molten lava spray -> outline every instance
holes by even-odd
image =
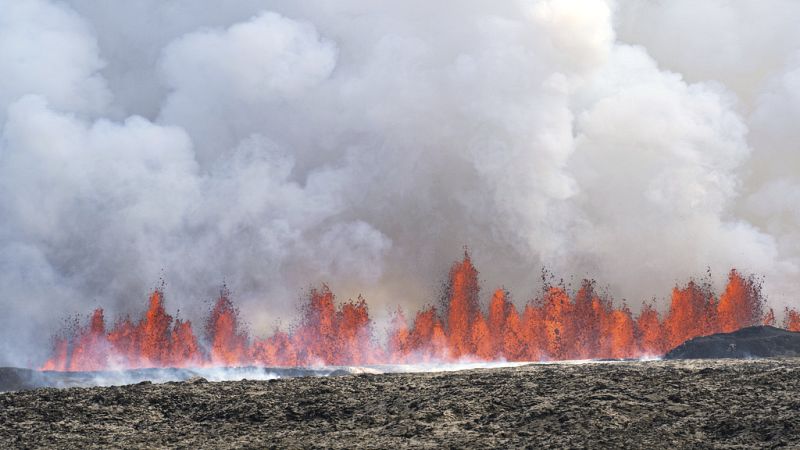
[[[765,311],[759,282],[732,269],[724,292],[717,298],[708,284],[699,284],[694,280],[673,289],[669,309],[663,318],[651,304],[643,304],[638,316],[634,316],[625,304],[615,306],[611,300],[596,291],[594,282],[585,279],[572,297],[563,286],[546,284],[540,297],[527,302],[520,312],[510,298],[510,293],[503,289],[495,289],[484,313],[479,300],[478,273],[466,251],[463,260],[455,263],[449,274],[440,309],[430,306],[416,313],[411,324],[400,307],[393,314],[386,344],[378,345],[366,301],[362,297],[338,305],[334,295],[326,285],[310,292],[297,325],[290,331],[276,330],[270,337],[251,339],[242,326],[238,311],[224,287],[204,324],[204,339],[197,339],[191,322],[173,318],[165,311],[163,289],[157,289],[150,295],[148,308],[140,320],[121,319],[107,329],[102,308],[95,310],[86,325],[76,326],[54,339],[52,355],[41,369],[77,371],[117,368],[265,365],[269,366],[350,365],[396,363],[512,360],[527,361],[601,358],[634,358],[659,355],[690,338],[775,321],[773,310]],[[800,332],[800,313],[787,308],[783,327]]]

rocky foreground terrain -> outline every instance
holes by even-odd
[[[800,359],[771,359],[767,360],[713,360],[545,364],[443,373],[392,374],[294,378],[263,381],[207,382],[203,379],[159,384],[142,383],[128,386],[60,389],[48,388],[0,394],[0,440],[4,447],[91,448],[128,447],[152,448],[169,447],[385,448],[398,447],[440,448],[489,447],[623,447],[646,448],[706,447],[726,448],[800,446]]]

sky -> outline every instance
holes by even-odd
[[[566,0],[451,1],[299,0],[141,0],[130,2],[0,0],[0,337],[0,365],[34,365],[47,351],[50,337],[68,317],[102,306],[110,317],[141,312],[148,292],[164,281],[169,311],[198,321],[225,282],[254,334],[265,334],[278,323],[290,324],[307,289],[327,282],[342,300],[363,293],[379,322],[398,304],[409,310],[434,302],[451,263],[469,247],[486,295],[495,287],[508,287],[519,305],[537,295],[543,266],[566,281],[590,277],[633,309],[653,298],[664,310],[672,286],[710,271],[718,286],[732,267],[763,277],[765,294],[775,311],[800,303],[800,126],[800,2],[785,0],[634,1]]]

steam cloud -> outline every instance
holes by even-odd
[[[575,0],[375,2],[370,0],[236,1],[216,2],[145,0],[127,2],[0,0],[0,302],[0,364],[31,365],[46,351],[49,334],[64,316],[103,304],[111,316],[139,310],[147,292],[161,276],[167,280],[168,305],[195,319],[225,279],[255,334],[264,334],[279,316],[290,322],[302,289],[325,280],[342,296],[365,294],[379,319],[382,305],[399,304],[412,308],[433,299],[436,284],[467,243],[486,287],[507,286],[521,302],[534,294],[541,265],[561,276],[593,276],[636,307],[641,300],[667,295],[674,283],[713,268],[718,278],[731,267],[764,275],[769,304],[778,310],[795,301],[800,274],[800,35],[800,2],[775,0],[756,2],[674,0],[661,2]]]

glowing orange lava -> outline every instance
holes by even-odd
[[[634,358],[660,355],[690,338],[760,324],[775,324],[773,310],[764,311],[764,300],[757,280],[731,270],[725,291],[717,299],[708,283],[700,284],[694,280],[673,289],[669,308],[663,318],[652,304],[644,303],[635,317],[625,304],[615,306],[610,299],[596,292],[594,282],[585,280],[572,296],[564,286],[545,285],[541,296],[529,301],[519,310],[505,289],[495,289],[484,311],[481,306],[478,273],[466,251],[463,260],[454,263],[445,286],[441,309],[429,306],[417,312],[410,324],[401,308],[393,313],[385,346],[377,342],[367,304],[363,298],[339,304],[327,286],[311,291],[298,322],[290,331],[275,330],[270,337],[252,339],[244,329],[227,289],[223,290],[206,320],[202,339],[198,339],[190,322],[174,318],[165,311],[163,290],[157,289],[150,295],[148,309],[137,322],[124,318],[107,327],[102,309],[95,310],[85,326],[74,325],[70,331],[55,338],[51,357],[40,367],[44,370],[84,371],[117,368],[263,365],[268,366],[341,365],[502,360],[527,361],[603,358]],[[800,332],[800,312],[787,308],[783,328]]]

